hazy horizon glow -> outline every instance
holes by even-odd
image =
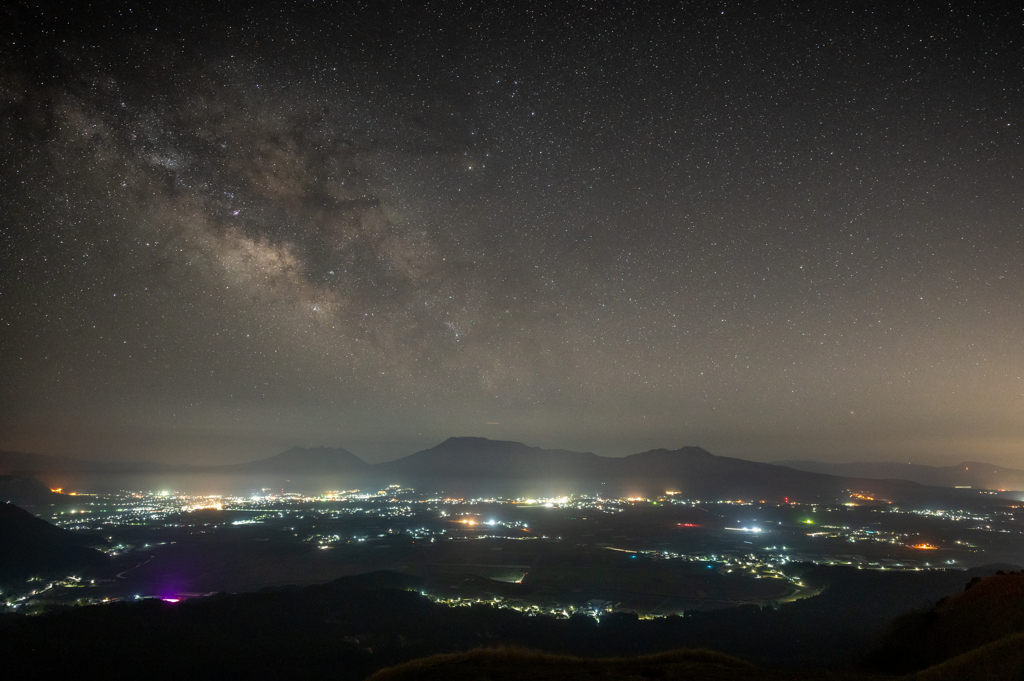
[[[171,8],[69,8],[54,16],[21,4],[8,12],[0,63],[0,404],[0,448],[98,459],[225,463],[261,458],[294,446],[342,446],[371,462],[397,458],[461,434],[618,456],[660,447],[701,446],[715,454],[755,459],[880,460],[941,464],[977,459],[1019,468],[1024,448],[1024,260],[1019,15],[957,7],[909,10],[883,3],[657,9],[649,4],[551,8],[530,3],[307,9],[283,2],[250,7],[180,3]]]

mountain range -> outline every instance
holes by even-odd
[[[373,470],[372,466],[344,448],[334,448],[322,447],[310,448],[294,447],[286,451],[266,459],[225,466],[209,467],[201,470],[213,473],[260,474],[301,475],[352,476],[362,477],[368,475]]]
[[[842,476],[882,479],[899,479],[913,481],[921,484],[947,487],[968,486],[974,488],[994,490],[1024,490],[1024,470],[1005,468],[982,462],[965,462],[950,466],[934,466],[906,463],[882,462],[827,463],[803,460],[776,461],[778,465],[805,471]]]
[[[172,466],[149,463],[137,465],[133,472],[173,471],[195,474],[331,478],[342,478],[357,485],[392,484],[474,494],[485,485],[492,494],[519,493],[540,482],[594,491],[611,495],[634,494],[660,494],[670,490],[690,499],[750,499],[816,501],[849,500],[852,493],[881,500],[927,501],[977,495],[977,490],[950,490],[964,479],[942,467],[915,466],[906,477],[887,475],[890,469],[798,462],[782,465],[717,456],[697,446],[652,450],[623,457],[604,457],[588,452],[543,449],[512,441],[499,441],[475,437],[452,437],[435,446],[392,461],[371,465],[343,448],[293,448],[270,458],[226,466]],[[40,475],[56,471],[124,472],[134,470],[127,464],[94,464],[80,460],[0,451],[0,471]],[[1024,472],[988,466],[985,470],[1004,471],[1008,480],[1018,480],[1012,475]],[[990,481],[980,470],[972,480]],[[982,469],[986,464],[969,464],[964,467]],[[971,485],[991,489],[994,485]]]

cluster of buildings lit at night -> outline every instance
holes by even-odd
[[[447,573],[465,572],[507,584],[523,584],[532,564],[553,544],[585,561],[612,552],[677,569],[701,568],[716,575],[785,582],[792,600],[815,593],[802,583],[799,565],[849,566],[861,569],[898,570],[958,569],[999,561],[1024,547],[1024,526],[1018,518],[1019,507],[994,506],[983,509],[920,509],[851,495],[850,504],[769,503],[749,500],[691,500],[671,491],[653,498],[585,495],[462,498],[422,494],[411,488],[394,485],[382,489],[333,491],[312,495],[262,489],[245,495],[192,495],[169,491],[66,495],[68,503],[49,517],[60,527],[107,540],[97,547],[121,565],[117,579],[52,578],[5,589],[3,606],[23,612],[26,605],[65,593],[62,603],[103,602],[129,596],[107,593],[89,598],[70,594],[93,584],[130,580],[137,566],[158,558],[168,546],[188,544],[192,537],[241,537],[278,546],[298,544],[317,549],[316,553],[376,569],[418,570],[424,565],[444,565]],[[462,594],[424,589],[426,596],[453,606],[487,602],[528,612],[596,614],[602,610],[569,601],[539,604],[497,593]]]

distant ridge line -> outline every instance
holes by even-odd
[[[864,462],[830,463],[801,460],[788,460],[775,463],[799,470],[834,475],[872,479],[899,479],[912,481],[921,484],[948,487],[970,486],[976,488],[995,490],[1024,490],[1024,470],[1002,467],[982,462],[964,462],[948,466],[935,466],[894,462]]]
[[[826,500],[847,497],[853,492],[870,499],[906,500],[951,493],[956,485],[985,486],[974,481],[939,484],[928,480],[849,474],[841,465],[810,462],[765,463],[715,455],[699,446],[685,446],[674,450],[659,448],[620,457],[604,457],[591,452],[541,448],[510,440],[494,440],[474,436],[447,438],[439,444],[387,462],[370,464],[344,448],[318,447],[295,447],[265,459],[236,464],[215,466],[172,466],[148,463],[134,465],[98,463],[90,469],[77,459],[5,452],[0,452],[0,471],[24,474],[81,471],[120,473],[177,472],[194,474],[312,476],[335,477],[368,482],[394,482],[413,486],[428,483],[442,488],[446,481],[492,480],[502,484],[525,480],[573,480],[597,484],[614,483],[620,487],[636,480],[635,489],[671,489],[691,498],[779,499],[793,498]],[[969,464],[964,467],[1020,473],[1024,482],[1024,472],[981,464]],[[935,472],[955,468],[917,467]]]

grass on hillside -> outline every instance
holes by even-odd
[[[869,664],[876,669],[899,673],[906,673],[940,666],[945,661],[981,648],[1024,630],[1024,572],[998,573],[970,583],[964,591],[943,599],[930,611],[909,613],[895,620],[879,646],[868,655]]]
[[[848,675],[844,673],[776,671],[760,669],[742,660],[706,649],[680,650],[629,658],[585,658],[507,647],[480,649],[467,652],[431,656],[381,670],[370,677],[366,681],[477,681],[521,681],[525,678],[541,681],[646,681],[650,679],[684,679],[691,681],[776,681],[802,679],[809,681],[846,681],[889,678],[876,676]]]
[[[922,671],[905,677],[905,681],[1020,681],[1024,676],[1024,633],[1016,633],[965,653]]]

